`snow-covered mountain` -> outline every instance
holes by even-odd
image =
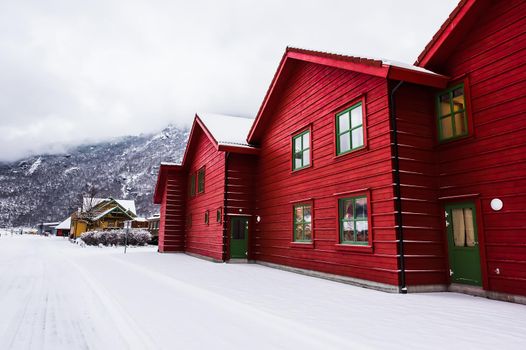
[[[79,200],[88,185],[96,188],[98,197],[111,197],[135,200],[138,214],[144,217],[158,211],[158,207],[151,202],[160,161],[171,162],[178,162],[182,159],[189,132],[171,125],[157,134],[122,137],[109,142],[77,147],[66,154],[33,156],[13,163],[0,163],[0,227],[35,225],[43,221],[59,221],[65,218],[79,206]]]

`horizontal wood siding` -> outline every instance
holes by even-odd
[[[482,241],[481,252],[486,258],[486,263],[482,268],[487,280],[485,287],[493,291],[526,295],[526,121],[524,112],[526,107],[526,2],[518,0],[495,1],[444,64],[441,72],[454,77],[467,74],[470,84],[471,99],[468,106],[471,110],[474,126],[474,137],[438,146],[441,197],[465,194],[480,194],[476,200],[480,202],[482,225],[479,229]],[[504,203],[503,209],[497,212],[490,209],[491,198],[500,198]]]
[[[191,173],[196,173],[201,167],[205,166],[205,184],[204,193],[198,194],[196,189],[196,195],[192,198],[188,193],[186,203],[186,216],[191,215],[192,219],[191,225],[186,230],[186,251],[192,253],[212,258],[218,260],[223,260],[223,233],[222,226],[216,223],[216,209],[223,207],[224,195],[224,174],[225,156],[224,152],[217,151],[209,139],[200,128],[196,128],[193,137],[195,139],[192,143],[187,155],[187,182]],[[209,223],[205,224],[204,217],[207,210],[209,211]]]
[[[445,234],[442,225],[442,214],[441,205],[438,200],[439,191],[435,150],[434,96],[435,91],[424,87],[411,84],[405,84],[396,92],[395,99],[399,149],[399,159],[403,220],[404,242],[404,250],[407,285],[447,284],[447,255],[444,248],[445,240]]]
[[[160,252],[165,252],[184,251],[185,245],[185,230],[184,232],[185,217],[186,177],[183,171],[168,174],[165,181],[164,186],[163,198],[161,203],[160,224],[158,246]]]
[[[391,160],[390,154],[389,119],[386,81],[375,77],[309,63],[297,62],[293,73],[288,79],[287,85],[280,94],[279,100],[264,128],[256,178],[256,207],[255,214],[261,216],[261,222],[255,225],[253,240],[254,257],[258,260],[396,285],[398,285]],[[337,193],[369,188],[372,211],[370,215],[370,234],[373,241],[372,250],[358,248],[353,251],[339,251]],[[367,148],[337,157],[335,147],[335,113],[344,110],[349,103],[363,96],[366,102]],[[311,247],[293,244],[292,221],[293,201],[312,200],[314,209],[314,238]],[[312,129],[312,167],[292,172],[292,134],[309,125]]]
[[[232,153],[228,154],[227,169],[227,206],[224,212],[228,221],[232,216],[245,215],[249,217],[249,241],[248,258],[253,260],[253,235],[252,230],[255,224],[253,216],[254,210],[254,190],[255,172],[257,164],[257,157],[253,155],[248,155]],[[229,242],[227,239],[226,251],[229,252]],[[226,229],[230,231],[229,221]],[[229,237],[229,231],[226,233]]]

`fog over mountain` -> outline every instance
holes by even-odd
[[[72,149],[67,153],[55,155],[39,155],[8,163],[0,163],[0,227],[29,226],[44,221],[59,221],[64,219],[79,206],[79,198],[88,186],[94,186],[98,192],[97,196],[127,199],[135,199],[139,216],[147,216],[158,211],[158,206],[154,205],[152,198],[160,161],[177,162],[182,159],[189,131],[171,125],[158,133],[145,135],[121,137],[108,142],[82,146]]]

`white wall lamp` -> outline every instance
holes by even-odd
[[[495,211],[500,211],[503,207],[503,202],[502,200],[498,198],[495,198],[491,200],[490,204],[491,208]]]

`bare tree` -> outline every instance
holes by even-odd
[[[82,218],[88,219],[92,217],[93,213],[93,209],[97,204],[96,199],[99,192],[99,188],[91,183],[87,183],[81,192],[78,196],[78,202],[79,204],[77,213],[77,217]]]

